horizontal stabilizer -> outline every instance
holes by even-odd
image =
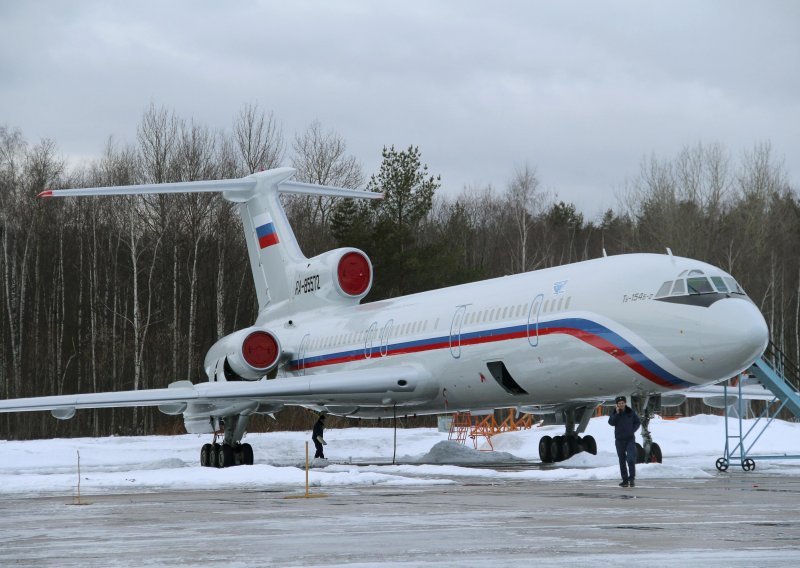
[[[48,190],[41,192],[38,196],[42,198],[53,197],[99,196],[157,194],[211,193],[215,192],[242,191],[252,191],[256,185],[256,180],[250,177],[236,179],[182,182],[155,184],[146,184],[72,189]]]
[[[380,199],[384,197],[383,193],[368,191],[348,189],[289,181],[278,184],[278,193],[286,193],[306,195],[358,198],[363,199]]]
[[[285,179],[294,174],[295,170],[291,168],[279,168],[253,174],[242,178],[232,179],[146,184],[53,190],[41,191],[39,198],[56,197],[136,195],[157,194],[211,193],[219,192],[238,197],[233,201],[242,201],[240,195],[252,196],[257,186],[265,187],[274,186],[278,193],[282,193],[367,199],[379,199],[383,197],[382,193],[291,181]]]

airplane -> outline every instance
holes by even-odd
[[[299,247],[278,196],[283,193],[379,200],[380,193],[293,182],[294,169],[284,167],[257,173],[238,179],[43,191],[41,198],[215,192],[238,206],[260,310],[253,325],[220,338],[206,353],[204,382],[176,381],[163,388],[0,400],[0,412],[50,411],[56,419],[70,419],[79,409],[152,406],[169,415],[182,415],[188,433],[214,434],[214,441],[201,446],[200,465],[219,467],[254,464],[253,448],[243,441],[250,415],[274,413],[290,405],[343,417],[382,418],[513,408],[525,413],[551,414],[566,427],[564,435],[541,438],[538,455],[543,463],[560,462],[581,451],[598,452],[595,439],[582,435],[597,407],[623,394],[641,411],[645,459],[661,462],[661,452],[647,428],[654,407],[742,373],[767,347],[768,331],[763,315],[731,275],[708,263],[667,254],[621,254],[362,304],[374,281],[371,261],[363,251],[345,246],[307,259]]]

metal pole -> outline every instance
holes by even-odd
[[[396,403],[393,407],[393,411],[394,433],[393,456],[392,464],[396,466],[396,460],[397,438],[397,424],[396,407]]]

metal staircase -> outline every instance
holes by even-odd
[[[766,403],[764,410],[745,433],[742,412],[735,419],[738,423],[738,433],[730,434],[730,419],[726,412],[725,423],[726,444],[724,456],[715,461],[718,471],[726,471],[735,459],[739,462],[743,470],[749,471],[755,468],[755,459],[800,459],[800,455],[766,455],[750,456],[751,450],[766,429],[779,414],[785,410],[793,414],[796,418],[800,420],[800,370],[796,363],[787,358],[784,352],[771,342],[764,353],[748,371],[764,386],[774,394],[774,398]],[[739,402],[743,401],[742,386],[744,381],[738,380],[735,386],[729,386],[727,380],[724,386],[725,408],[729,406],[727,401],[729,396]]]
[[[757,360],[751,369],[752,373],[759,379],[761,383],[771,390],[775,395],[794,416],[800,418],[800,370],[796,363],[787,358],[784,352],[777,348],[771,341],[761,358]]]

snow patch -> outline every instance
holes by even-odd
[[[201,435],[89,438],[18,441],[0,441],[0,494],[71,494],[78,483],[76,455],[80,452],[81,490],[84,494],[133,491],[277,488],[302,491],[305,485],[305,457],[309,432],[276,432],[248,435],[246,441],[254,447],[256,465],[220,469],[199,467],[199,449],[209,438]],[[394,446],[394,431],[389,428],[355,428],[326,430],[328,463],[320,461],[308,472],[312,487],[434,485],[455,483],[467,479],[549,482],[581,480],[615,483],[619,478],[618,460],[614,449],[613,432],[605,417],[592,418],[585,434],[595,436],[599,454],[580,453],[558,464],[540,465],[537,446],[542,436],[563,434],[563,427],[551,426],[500,434],[491,439],[495,452],[480,451],[447,440],[448,435],[429,428],[398,429],[396,453]],[[704,415],[676,420],[653,419],[651,424],[654,440],[661,446],[665,463],[637,465],[637,479],[645,483],[649,479],[702,478],[717,475],[715,460],[722,455],[725,442],[723,417]],[[776,475],[800,475],[800,460],[758,459],[758,454],[800,454],[800,424],[775,420],[753,449],[758,471]],[[401,456],[399,465],[389,465],[393,455]],[[754,424],[750,419],[744,425],[746,431]]]
[[[429,452],[415,458],[408,458],[402,461],[431,464],[434,463],[447,464],[462,463],[473,464],[507,462],[523,462],[524,460],[509,453],[496,451],[481,451],[467,447],[454,441],[445,440],[437,443],[431,448]]]

